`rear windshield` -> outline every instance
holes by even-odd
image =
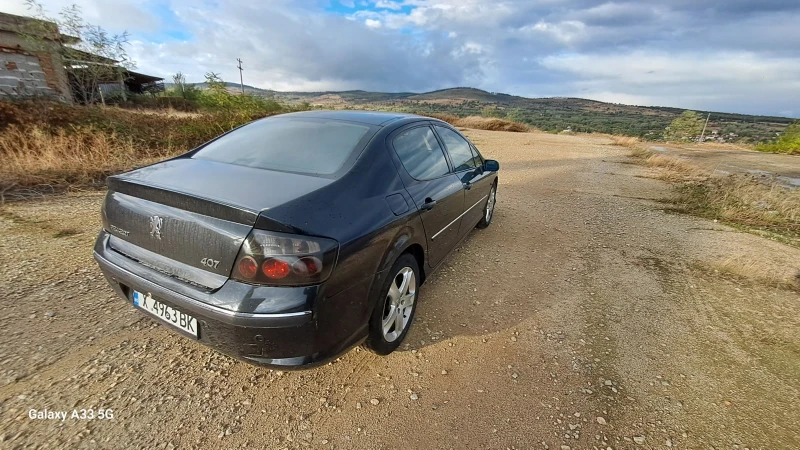
[[[205,146],[193,155],[194,158],[259,168],[312,174],[331,175],[339,170],[370,129],[367,125],[334,120],[303,118],[276,118],[257,121],[230,132]]]

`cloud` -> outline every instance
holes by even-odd
[[[403,4],[400,2],[388,0],[377,0],[374,4],[375,8],[381,8],[385,9],[398,10],[402,8]]]
[[[554,23],[546,22],[541,20],[533,25],[526,25],[519,30],[525,33],[539,33],[547,35],[563,44],[568,46],[587,38],[586,26],[583,22],[571,20]]]
[[[159,55],[155,59],[196,66],[199,70],[185,72],[196,78],[206,71],[219,72],[226,79],[236,79],[235,58],[240,56],[244,62],[245,83],[267,88],[296,89],[300,88],[423,90],[439,83],[448,85],[457,84],[464,80],[464,73],[478,69],[478,59],[472,54],[453,51],[461,45],[444,37],[422,33],[411,39],[403,34],[383,32],[378,19],[351,20],[347,17],[311,10],[299,10],[291,4],[233,4],[224,6],[224,10],[196,8],[188,0],[176,10],[186,19],[187,31],[194,37],[193,41],[178,45],[167,43],[154,44],[142,43],[137,50],[137,55],[146,59],[153,54]]]
[[[528,96],[581,96],[600,100],[771,114],[799,111],[800,91],[797,62],[800,58],[800,3],[796,0],[661,0],[657,2],[586,0],[272,0],[265,2],[240,2],[221,0],[78,0],[89,20],[117,32],[126,27],[133,35],[132,55],[138,60],[140,70],[166,76],[180,70],[198,82],[206,71],[220,72],[225,79],[238,79],[235,61],[238,56],[245,61],[245,82],[259,87],[285,90],[362,89],[389,91],[422,91],[462,85]],[[74,0],[43,0],[51,13]],[[19,4],[0,8],[24,14]]]
[[[105,1],[101,0],[87,1],[61,0],[48,0],[39,2],[44,6],[48,16],[54,17],[65,8],[74,5],[78,5],[85,20],[93,24],[100,25],[108,30],[117,32],[132,29],[149,32],[156,31],[162,24],[157,16],[142,7],[142,3],[130,0],[123,0]],[[23,0],[6,0],[9,4],[3,4],[0,11],[18,15],[30,15],[33,11],[28,9]]]
[[[597,100],[648,105],[674,105],[698,109],[730,109],[734,111],[767,110],[780,114],[791,111],[790,106],[800,104],[800,59],[784,57],[766,57],[750,52],[722,52],[711,54],[704,52],[687,52],[669,53],[638,50],[619,54],[567,54],[543,57],[540,62],[543,67],[566,75],[572,80],[566,84],[572,95],[589,97]]]

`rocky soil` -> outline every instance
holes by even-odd
[[[422,289],[416,320],[402,350],[383,358],[357,348],[330,364],[307,371],[283,372],[256,367],[228,358],[168,330],[114,296],[91,257],[103,193],[87,193],[7,205],[0,212],[0,448],[456,448],[626,449],[631,448],[800,448],[800,295],[758,279],[731,275],[730,265],[757,264],[759,273],[800,271],[800,250],[707,221],[664,212],[671,189],[603,137],[467,131],[485,155],[502,162],[497,210],[493,226],[475,232]],[[30,410],[67,412],[67,419],[31,419]]]

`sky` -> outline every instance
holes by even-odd
[[[169,78],[180,70],[190,82],[200,82],[209,70],[220,74],[227,81],[239,81],[236,58],[242,58],[245,84],[275,90],[315,91],[356,89],[390,92],[423,92],[462,85],[528,97],[578,97],[617,103],[800,117],[800,0],[664,0],[642,1],[567,0],[299,0],[224,1],[218,0],[44,0],[40,2],[52,16],[68,4],[80,5],[86,20],[113,33],[130,32],[129,55],[137,62],[137,71]],[[4,0],[1,11],[25,16],[30,13],[21,0]]]

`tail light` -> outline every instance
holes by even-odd
[[[339,243],[330,239],[289,234],[260,230],[253,230],[244,241],[234,266],[232,275],[234,279],[250,283],[276,285],[305,285],[319,283],[327,279],[335,263]]]

